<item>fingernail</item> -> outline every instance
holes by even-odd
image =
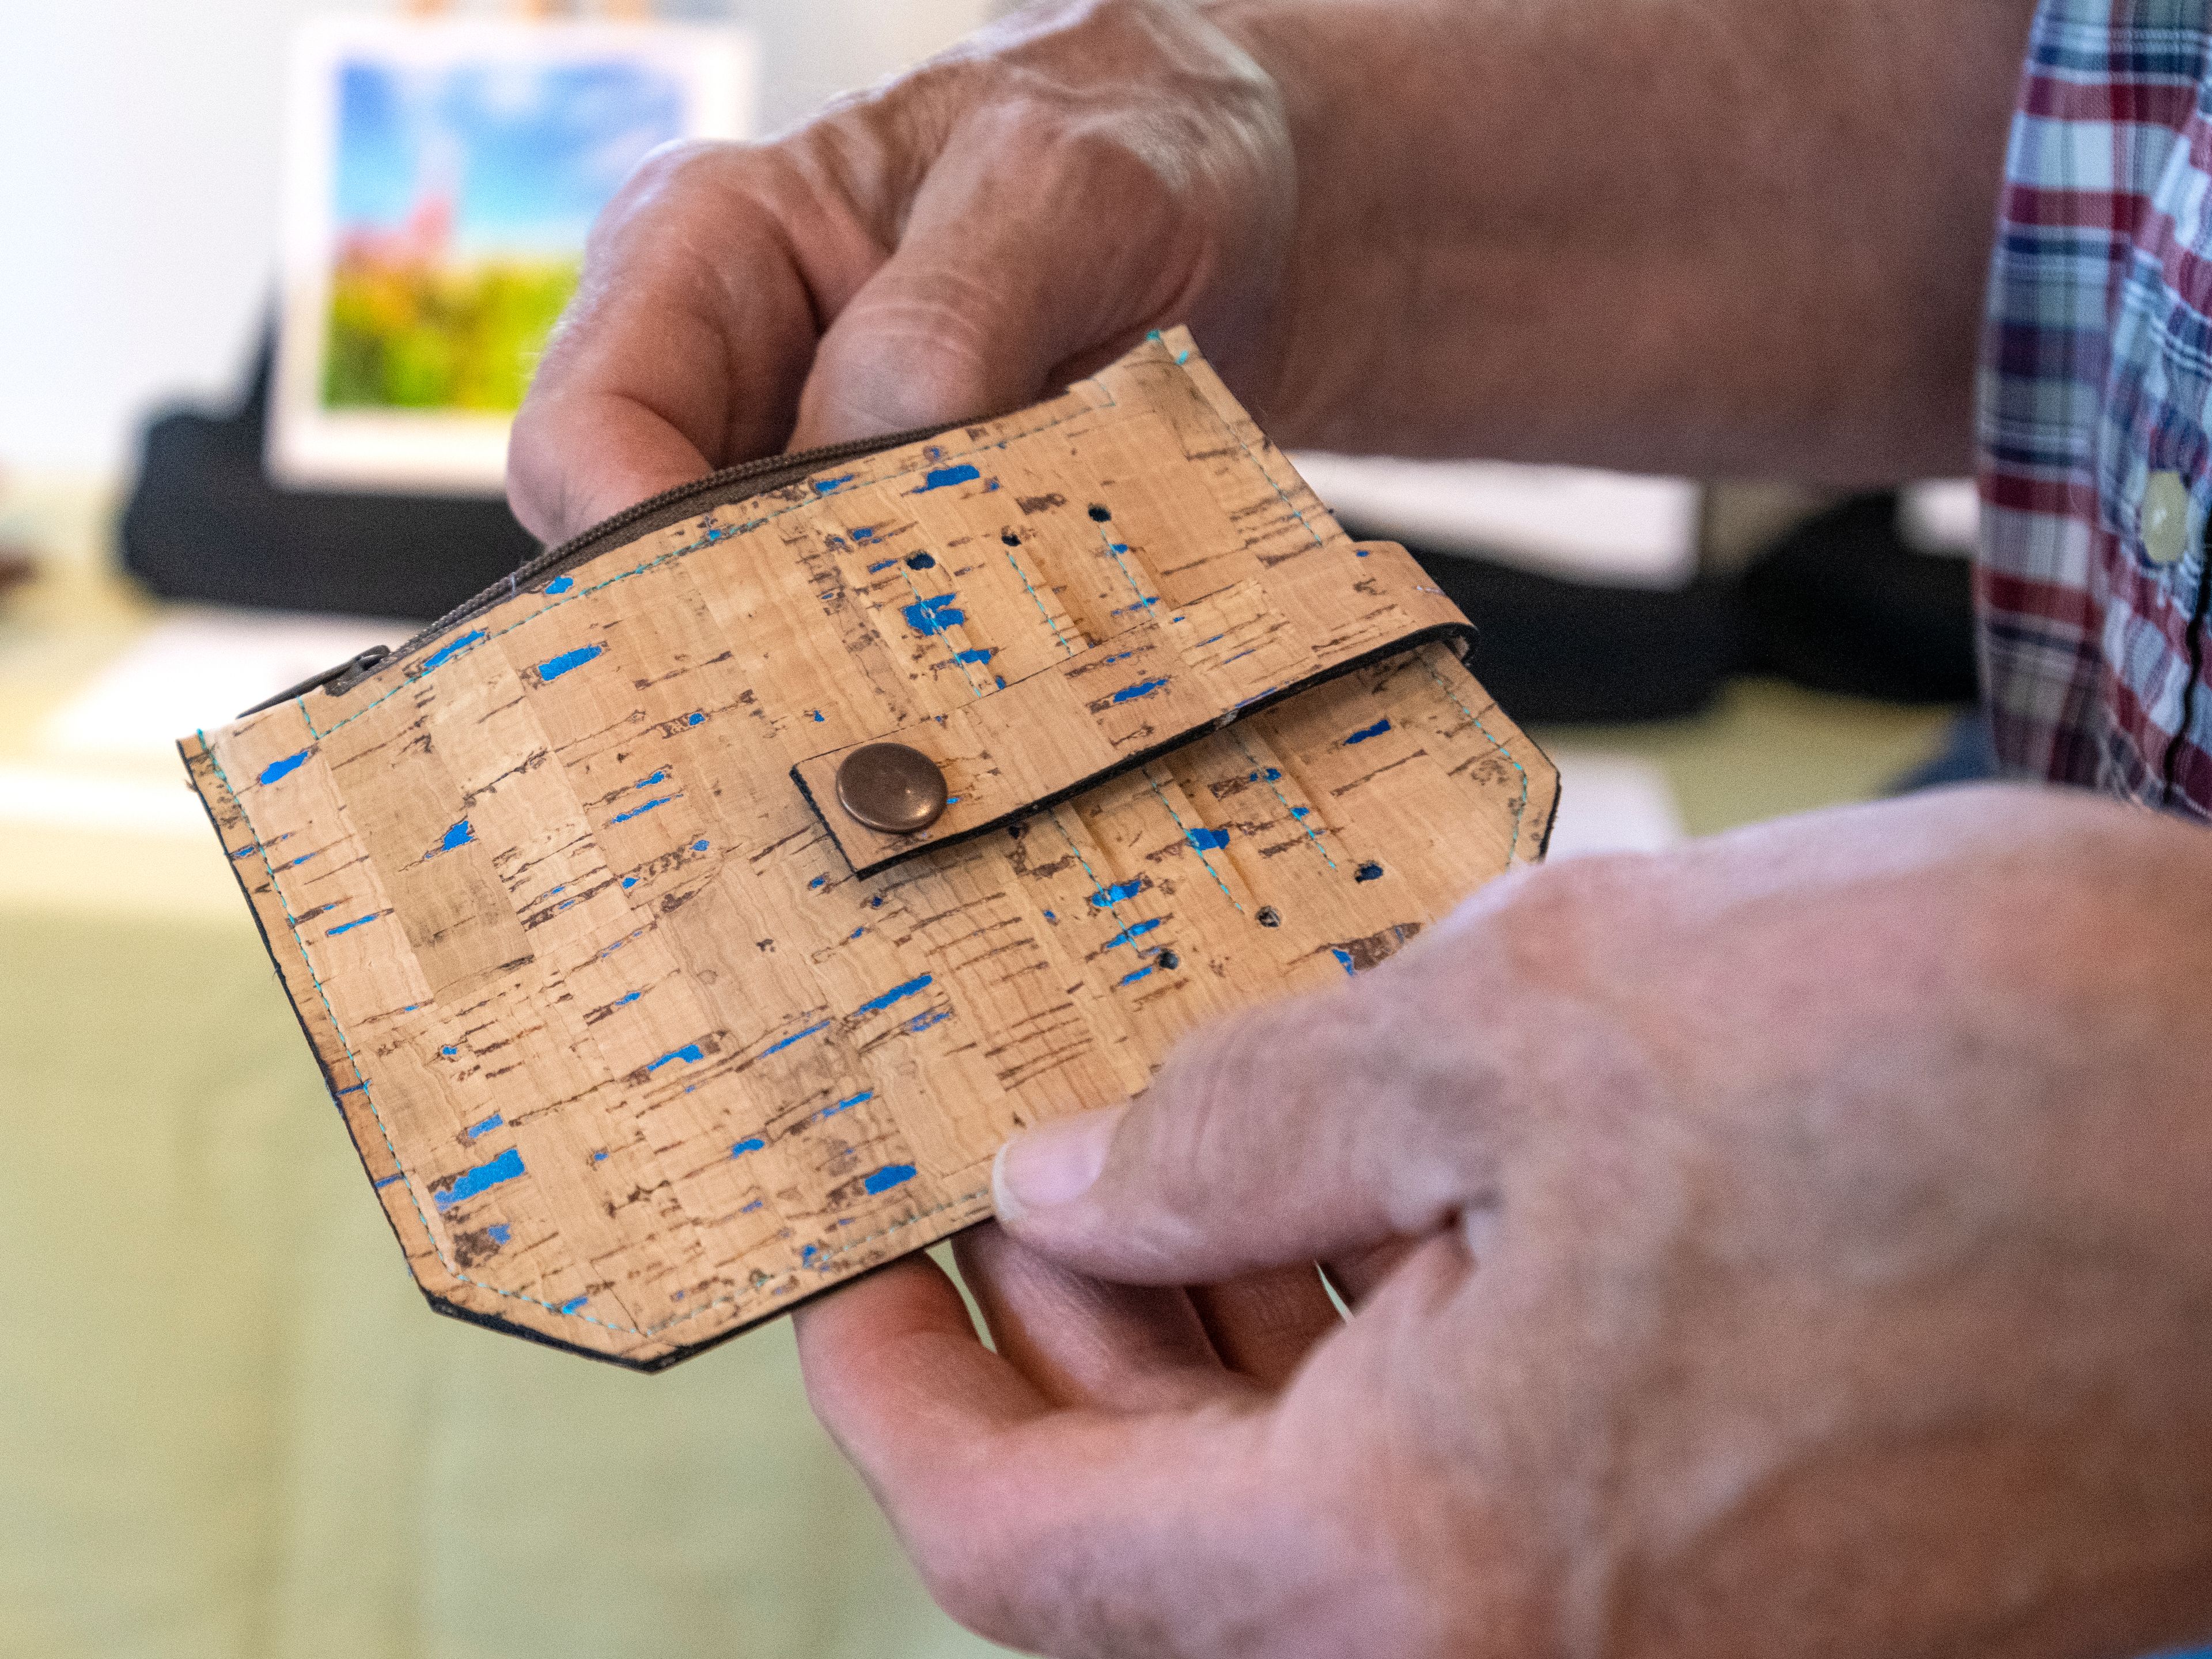
[[[1092,1186],[1104,1164],[1114,1136],[1127,1109],[1126,1103],[1050,1121],[1004,1143],[994,1161],[993,1180],[994,1206],[1000,1220],[1013,1220],[1030,1212],[1065,1204],[1077,1199]]]

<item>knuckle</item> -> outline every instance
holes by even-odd
[[[733,188],[740,188],[757,146],[726,140],[684,139],[660,144],[637,164],[594,222],[586,237],[586,258],[587,268],[622,256],[635,239],[659,230],[672,220],[684,221],[701,215],[713,216]]]
[[[692,138],[671,141],[654,149],[636,166],[627,182],[627,189],[641,196],[665,197],[718,188],[732,163],[750,148],[731,141]]]

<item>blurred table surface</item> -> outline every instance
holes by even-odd
[[[787,1323],[764,1328],[654,1378],[624,1373],[433,1316],[411,1285],[210,833],[173,810],[187,799],[173,757],[76,754],[52,743],[51,719],[162,614],[88,557],[63,557],[33,587],[0,602],[0,1656],[592,1656],[729,1654],[848,1659],[994,1652],[932,1609],[880,1519],[805,1412]],[[1943,718],[1747,683],[1701,718],[1659,726],[1536,734],[1569,753],[1638,759],[1665,775],[1690,833],[1872,793],[1933,749]],[[57,790],[93,803],[65,811],[42,797]]]

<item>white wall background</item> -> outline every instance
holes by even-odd
[[[151,407],[182,397],[228,400],[246,367],[276,272],[279,133],[283,64],[291,27],[315,11],[387,9],[382,0],[0,0],[0,470],[18,474],[118,476],[131,465],[137,424]],[[964,34],[991,10],[988,0],[671,0],[666,15],[732,17],[758,29],[767,68],[761,108],[771,128],[804,113],[833,92],[871,81]]]

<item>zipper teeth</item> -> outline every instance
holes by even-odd
[[[951,422],[759,459],[724,468],[696,481],[663,491],[611,515],[570,538],[530,558],[503,580],[479,592],[410,637],[359,674],[341,673],[327,687],[333,694],[349,691],[363,680],[411,656],[434,640],[496,604],[514,596],[522,585],[605,550],[597,545],[634,525],[695,500],[748,483],[758,483],[758,488],[716,504],[731,505],[802,477],[823,466],[875,454],[953,429],[963,422]],[[771,475],[789,475],[767,483]]]

